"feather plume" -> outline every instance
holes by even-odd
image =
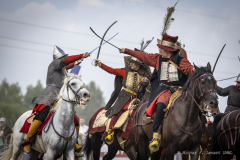
[[[167,9],[167,13],[164,18],[164,24],[163,29],[161,34],[163,37],[166,32],[167,34],[167,31],[170,27],[172,18],[171,20],[172,13],[175,11],[175,7],[178,2],[178,0],[175,5],[172,7],[168,7]]]
[[[144,39],[143,39],[140,44],[141,45],[140,50],[142,51],[143,46],[144,42]]]
[[[150,40],[146,41],[145,45],[142,47],[141,51],[144,51],[147,46],[151,43],[154,38],[154,37]]]

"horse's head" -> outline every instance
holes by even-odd
[[[192,80],[189,85],[190,88],[193,89],[194,97],[198,102],[202,102],[203,105],[202,110],[205,111],[213,113],[215,111],[219,111],[218,108],[218,103],[217,96],[215,91],[215,87],[216,81],[212,74],[211,70],[211,66],[209,62],[206,67],[200,67],[200,68],[194,65],[195,69],[195,72],[191,75],[190,79],[192,79]]]
[[[60,93],[62,96],[63,100],[64,100],[71,103],[76,104],[80,104],[80,106],[86,106],[86,104],[90,99],[90,92],[86,89],[84,84],[79,76],[72,74],[66,74],[65,80],[64,81],[64,85],[61,90]]]

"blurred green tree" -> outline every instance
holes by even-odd
[[[100,108],[105,106],[105,101],[103,97],[103,94],[99,87],[97,87],[94,81],[92,81],[88,84],[90,85],[86,85],[86,89],[90,92],[90,101],[88,102],[86,107],[80,107],[78,104],[75,109],[79,117],[84,117],[86,126],[87,125],[89,125],[89,121],[95,112],[100,109]]]
[[[15,83],[10,85],[5,78],[0,85],[0,117],[5,117],[7,120],[7,125],[11,127],[13,127],[15,122],[20,115],[24,112],[23,102],[22,101],[23,97],[21,93],[21,89],[17,82]]]
[[[35,97],[40,95],[44,90],[44,89],[40,81],[41,80],[38,80],[36,86],[32,86],[32,85],[27,86],[27,90],[26,93],[23,98],[24,105],[29,109],[33,109],[34,105],[33,103],[32,105],[32,99]]]
[[[19,117],[22,114],[28,110],[32,110],[35,104],[31,104],[33,97],[40,95],[43,91],[44,89],[40,81],[37,82],[36,86],[29,85],[27,88],[26,94],[23,96],[21,92],[21,89],[18,83],[9,84],[5,78],[0,85],[0,117],[5,117],[7,120],[7,125],[11,127],[13,127],[16,121]]]

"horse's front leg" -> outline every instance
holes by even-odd
[[[197,145],[192,149],[190,151],[191,160],[198,160],[200,149],[200,145],[201,144]]]
[[[75,160],[74,152],[74,148],[70,149],[67,149],[67,150],[64,154],[63,156],[68,160]]]
[[[54,151],[50,149],[48,149],[46,153],[46,160],[54,160],[56,155],[55,151]]]
[[[173,144],[169,144],[169,145],[166,149],[166,158],[165,156],[166,160],[173,160],[174,158],[174,153],[175,155]]]

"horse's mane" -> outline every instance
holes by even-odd
[[[63,83],[64,81],[64,83],[57,97],[57,101],[52,108],[53,111],[57,111],[61,104],[62,100],[62,96],[65,89],[68,84],[69,81],[75,78],[80,80],[81,81],[82,81],[81,77],[78,76],[74,74],[68,74],[68,76],[64,78]]]
[[[197,69],[196,70],[196,66],[195,65],[195,70],[185,83],[183,87],[183,91],[186,91],[189,87],[190,82],[194,79],[198,78],[200,76],[205,73],[211,73],[211,74],[213,73],[206,68],[208,67],[201,67]]]

